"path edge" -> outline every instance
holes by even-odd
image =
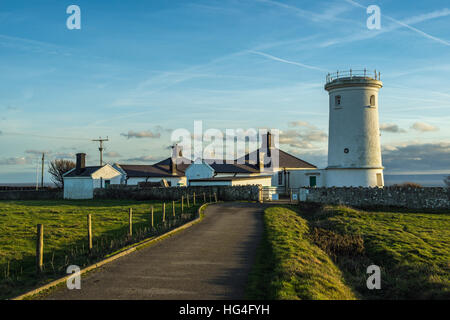
[[[118,259],[129,254],[145,247],[154,243],[162,240],[178,232],[188,228],[200,222],[203,218],[203,212],[207,206],[214,203],[205,203],[198,208],[197,213],[197,217],[193,220],[159,236],[146,239],[134,245],[129,248],[119,252],[109,257],[91,265],[81,269],[79,275],[81,275]],[[27,298],[38,294],[44,291],[52,288],[62,283],[68,279],[74,276],[74,274],[69,274],[65,276],[55,280],[49,283],[18,296],[10,299],[11,300],[23,300]]]

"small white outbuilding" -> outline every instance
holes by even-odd
[[[63,175],[64,183],[64,199],[92,199],[93,197],[95,188],[106,188],[111,184],[119,184],[123,174],[108,164],[101,166],[85,166],[85,154],[80,152],[77,156],[76,167]]]

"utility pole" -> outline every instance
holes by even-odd
[[[103,164],[103,160],[102,157],[104,148],[103,147],[103,142],[108,141],[109,141],[108,136],[106,139],[102,139],[100,136],[99,139],[95,139],[91,141],[98,142],[99,142],[99,148],[98,148],[100,152],[100,166],[104,165]]]
[[[38,190],[39,186],[39,158],[37,158],[36,165],[36,190]]]
[[[44,186],[44,167],[45,153],[42,153],[42,160],[41,175],[41,188],[45,187]]]

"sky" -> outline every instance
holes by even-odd
[[[379,93],[379,109],[384,173],[450,173],[450,5],[447,0],[412,1],[386,0],[277,1],[271,0],[96,1],[92,0],[48,1],[0,0],[0,183],[34,182],[42,151],[49,161],[57,158],[74,159],[76,152],[87,152],[87,165],[98,165],[98,144],[90,140],[108,136],[103,160],[109,162],[150,164],[170,156],[171,131],[182,127],[192,131],[195,120],[202,121],[204,129],[279,128],[281,149],[324,168],[327,162],[328,94],[323,88],[327,73],[351,69],[379,70],[384,86]],[[74,3],[81,9],[81,29],[68,29],[66,8]],[[368,29],[366,7],[377,4],[381,13],[381,29]]]

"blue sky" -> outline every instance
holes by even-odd
[[[48,159],[63,157],[71,159],[76,152],[87,152],[89,164],[98,164],[97,145],[89,139],[109,136],[104,159],[109,162],[149,163],[169,156],[170,130],[178,128],[193,129],[193,120],[202,120],[205,128],[276,128],[282,130],[281,148],[320,166],[326,166],[328,119],[328,96],[323,87],[327,71],[365,68],[380,70],[384,87],[380,92],[380,120],[382,131],[383,160],[387,172],[448,173],[450,169],[450,7],[448,1],[345,1],[198,0],[194,1],[45,1],[1,0],[0,9],[0,182],[33,182],[36,176],[36,165],[40,152],[46,151]],[[81,30],[66,29],[66,7],[76,3],[81,9]],[[381,9],[381,30],[369,30],[366,25],[367,15],[365,7],[377,4]]]

